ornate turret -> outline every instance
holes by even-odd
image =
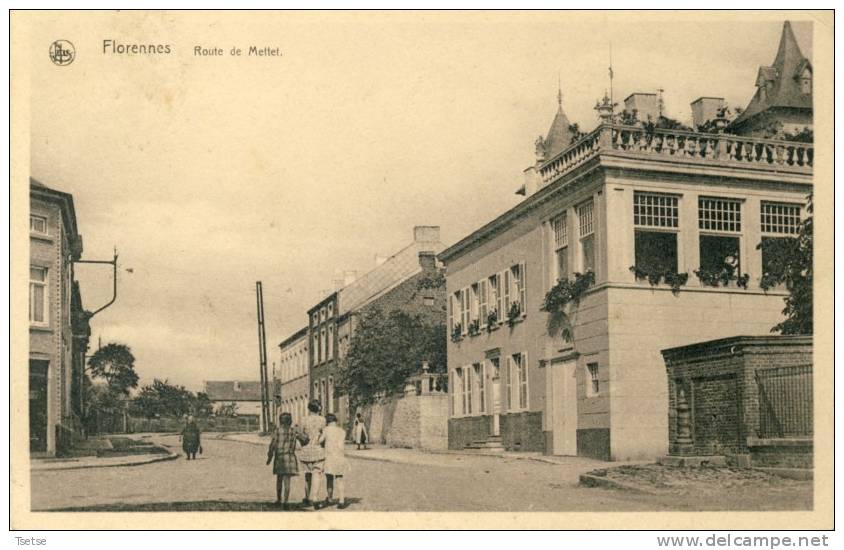
[[[572,134],[569,128],[571,124],[562,107],[562,93],[561,88],[558,88],[558,109],[545,138],[540,137],[535,141],[537,162],[539,164],[551,158],[561,152],[571,144]]]
[[[755,84],[758,89],[746,108],[731,124],[730,128],[733,132],[744,135],[763,136],[777,126],[786,131],[799,131],[806,127],[812,127],[812,66],[810,61],[804,57],[800,49],[790,23],[786,21],[783,27],[776,58],[771,66],[763,66],[759,68]]]

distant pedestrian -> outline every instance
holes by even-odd
[[[357,446],[357,450],[361,450],[361,445],[363,445],[365,450],[368,439],[368,435],[362,414],[358,412],[355,419],[353,429],[353,434],[354,440]]]
[[[327,504],[332,504],[335,489],[338,497],[339,508],[344,509],[346,506],[344,484],[344,477],[348,472],[350,468],[348,461],[345,455],[345,448],[346,432],[337,425],[336,415],[328,413],[325,418],[327,424],[319,441],[325,450],[325,464],[324,469],[327,479]]]
[[[180,435],[182,446],[188,460],[196,459],[196,453],[201,447],[200,430],[193,416],[189,414],[186,419],[186,423]]]
[[[308,442],[300,451],[300,458],[305,474],[306,489],[303,503],[306,507],[312,505],[318,509],[319,505],[318,497],[324,471],[325,455],[325,450],[320,444],[320,438],[326,425],[325,419],[321,414],[321,403],[317,400],[311,400],[308,405],[309,414],[304,419],[302,425],[305,434],[308,438]]]
[[[292,417],[290,413],[285,412],[280,415],[278,427],[274,431],[268,452],[267,463],[273,462],[273,472],[277,476],[275,505],[281,504],[287,511],[292,477],[299,474],[298,463],[295,453],[297,442],[302,445],[306,445],[309,441],[307,436],[300,428],[292,426]]]

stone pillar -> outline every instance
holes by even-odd
[[[691,413],[689,404],[686,395],[685,384],[678,384],[677,389],[676,415],[677,423],[675,445],[676,443],[676,453],[681,455],[690,454],[693,449],[693,442],[691,428]]]

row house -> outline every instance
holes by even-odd
[[[82,240],[78,230],[72,195],[52,189],[30,179],[30,219],[29,346],[29,444],[31,453],[52,455],[59,454],[68,449],[81,431],[80,391],[90,331],[87,315],[82,306],[78,283],[74,279],[74,262],[80,259],[82,252]]]
[[[778,113],[788,113],[787,122],[811,128],[811,86],[804,83],[811,70],[786,22],[773,69],[762,71],[774,80],[756,82],[770,91],[753,96],[751,115],[740,117],[725,132],[726,120],[710,133],[618,124],[608,100],[597,106],[602,122],[586,136],[573,136],[561,100],[549,133],[536,142],[537,162],[525,171],[522,202],[442,252],[449,299],[449,448],[498,445],[507,449],[618,460],[649,459],[667,452],[668,390],[660,349],[736,335],[765,335],[782,319],[784,288],[765,288],[760,278],[768,259],[757,246],[763,240],[795,237],[812,187],[813,144],[757,136],[754,120],[776,121]],[[577,296],[560,310],[546,311],[546,298],[550,290]],[[704,98],[693,105],[693,112],[724,112]]]
[[[323,413],[335,413],[341,426],[349,423],[350,416],[348,396],[344,395],[338,388],[340,366],[350,344],[358,318],[368,307],[377,307],[386,312],[397,309],[416,315],[429,316],[445,323],[445,291],[444,287],[419,290],[419,278],[435,276],[438,272],[436,256],[443,249],[438,226],[416,226],[413,230],[413,242],[390,257],[377,259],[375,268],[328,295],[308,311],[307,341],[311,347],[308,354],[310,397],[323,403]]]
[[[307,403],[309,399],[309,352],[308,327],[303,327],[290,336],[279,344],[280,360],[275,374],[278,380],[280,388],[278,394],[280,411],[290,413],[295,424],[299,424],[307,414]]]

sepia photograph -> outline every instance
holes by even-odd
[[[833,525],[832,195],[833,11],[773,11],[36,11],[10,11],[11,127],[11,529],[306,528],[543,529],[831,529]],[[28,293],[22,264],[29,257]]]

